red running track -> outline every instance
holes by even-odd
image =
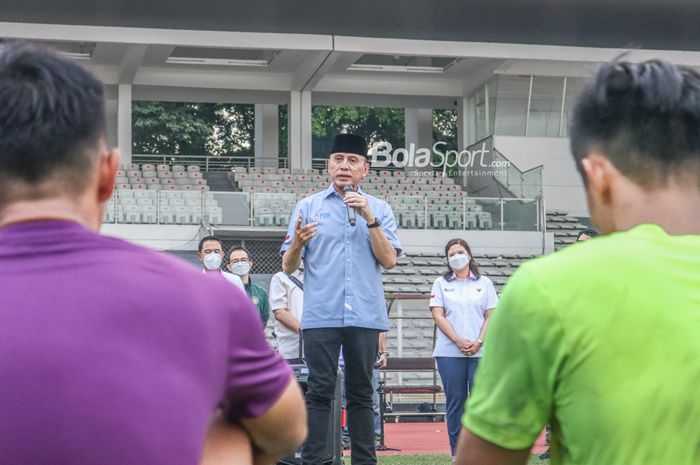
[[[446,423],[438,422],[428,422],[424,423],[385,423],[385,446],[396,450],[377,451],[378,455],[411,455],[450,454]],[[533,448],[533,453],[539,454],[546,450],[543,432],[537,440]]]

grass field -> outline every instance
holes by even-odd
[[[378,465],[451,465],[450,455],[420,455],[408,456],[394,455],[392,456],[378,456]],[[528,465],[548,465],[549,461],[547,460],[542,461],[538,459],[536,455],[532,455]],[[346,463],[349,464],[349,456],[346,460]]]

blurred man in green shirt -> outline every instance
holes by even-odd
[[[695,465],[700,463],[700,273],[700,74],[659,60],[636,64],[617,62],[604,65],[583,92],[574,111],[570,130],[572,151],[584,181],[592,221],[603,235],[522,265],[506,287],[489,328],[488,341],[465,414],[456,463],[464,465],[526,464],[531,446],[546,423],[552,424],[551,464],[588,465]]]
[[[227,267],[232,273],[240,278],[243,283],[246,292],[258,310],[264,327],[266,326],[269,319],[270,313],[268,295],[266,290],[252,281],[250,274],[253,264],[249,253],[247,249],[241,246],[236,246],[231,249],[229,253],[229,263]]]

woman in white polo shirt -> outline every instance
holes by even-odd
[[[473,260],[470,248],[466,241],[457,238],[451,240],[446,244],[445,253],[448,263],[448,271],[435,280],[431,293],[429,306],[438,329],[435,348],[433,353],[446,395],[446,417],[451,450],[453,458],[456,453],[457,440],[461,429],[461,419],[468,393],[472,386],[474,374],[482,353],[481,348],[490,315],[498,301],[495,289],[490,279],[480,274],[477,263]]]

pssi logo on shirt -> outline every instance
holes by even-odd
[[[475,289],[477,293],[480,293],[484,290],[481,288],[477,288]]]
[[[316,211],[312,216],[313,221],[317,222],[323,219],[329,218],[330,216],[330,212],[328,211]]]
[[[443,291],[446,292],[454,292],[455,290],[455,288],[444,288]]]

